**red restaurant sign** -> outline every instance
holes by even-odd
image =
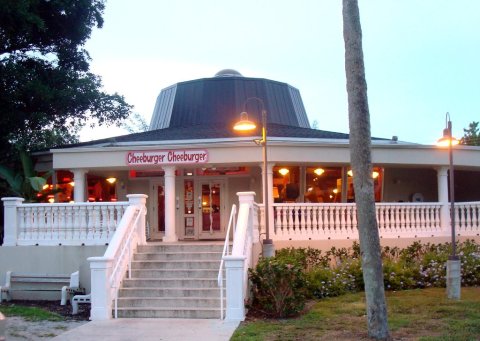
[[[208,150],[159,150],[155,151],[128,151],[126,158],[127,165],[133,166],[150,165],[180,164],[204,163],[208,162]]]

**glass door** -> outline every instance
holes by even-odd
[[[154,200],[152,200],[152,205],[151,209],[152,215],[150,230],[150,240],[157,240],[162,239],[165,234],[165,191],[163,183],[154,183],[152,187],[152,196]]]
[[[211,180],[207,181],[201,181],[199,185],[199,191],[198,204],[200,217],[199,236],[200,239],[217,239],[224,238],[225,233],[224,218],[225,209],[224,204],[224,182],[220,180]]]

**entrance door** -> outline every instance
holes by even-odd
[[[151,197],[153,198],[151,210],[152,216],[150,220],[152,224],[150,227],[150,239],[157,240],[163,238],[165,234],[165,191],[163,182],[161,183],[154,183],[152,187],[152,192]]]
[[[221,180],[201,180],[199,183],[199,194],[198,201],[199,227],[198,225],[200,239],[223,239],[225,236],[225,223],[224,182]]]

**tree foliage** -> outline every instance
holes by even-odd
[[[460,143],[465,145],[480,146],[480,137],[479,126],[479,122],[472,121],[469,125],[467,129],[464,128],[464,135],[461,139]]]
[[[131,108],[120,95],[103,92],[101,78],[89,71],[90,58],[84,46],[94,27],[102,28],[103,22],[104,0],[0,0],[0,157],[11,155],[14,145],[29,150],[41,147],[50,147],[58,143],[75,142],[76,131],[93,117],[100,124],[115,124],[128,116]]]

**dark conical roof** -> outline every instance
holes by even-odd
[[[267,79],[243,77],[237,70],[225,69],[217,73],[215,77],[200,79],[178,83],[162,90],[157,100],[150,124],[150,130],[197,125],[223,123],[232,123],[238,120],[240,112],[247,111],[251,120],[259,121],[262,108],[259,101],[246,100],[256,96],[264,102],[268,122],[278,124],[296,127],[310,128],[310,126],[299,91],[288,84]]]

